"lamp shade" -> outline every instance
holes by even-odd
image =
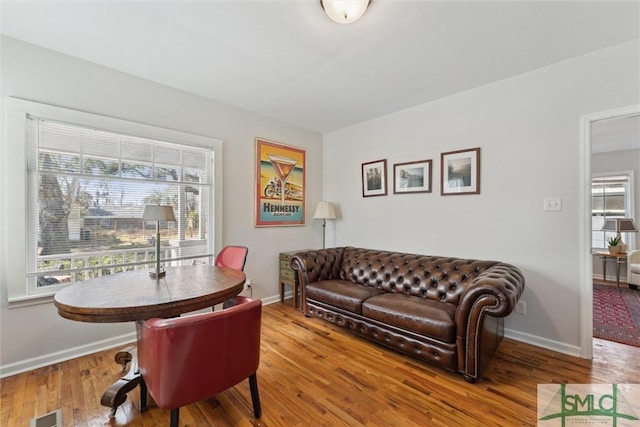
[[[336,217],[333,205],[332,203],[324,201],[318,202],[318,204],[313,217],[315,219],[335,219]]]
[[[638,232],[638,231],[632,218],[617,218],[615,219],[606,219],[601,229],[601,230],[605,231],[620,232]]]
[[[614,219],[606,219],[603,224],[601,230],[604,231],[617,231],[617,221]]]
[[[634,220],[631,218],[624,218],[618,220],[618,225],[620,233],[621,232],[638,232],[638,230],[635,225]]]
[[[330,18],[335,22],[342,24],[348,24],[356,21],[364,14],[371,0],[320,0],[320,4]]]
[[[142,219],[148,221],[176,221],[173,210],[172,206],[168,205],[146,205],[145,208]]]

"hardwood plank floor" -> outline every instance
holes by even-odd
[[[638,383],[640,379],[640,348],[599,340],[595,341],[593,361],[583,360],[511,340],[505,339],[487,370],[485,380],[470,385],[462,377],[398,354],[352,335],[321,320],[306,318],[292,307],[290,299],[283,304],[278,303],[263,307],[262,355],[258,377],[263,413],[261,420],[253,420],[248,380],[206,401],[184,407],[180,412],[181,425],[198,426],[403,426],[524,426],[536,424],[537,383]],[[120,347],[6,378],[1,380],[0,426],[28,426],[31,418],[61,408],[65,426],[168,426],[169,411],[158,409],[150,402],[150,410],[142,414],[138,412],[139,394],[136,389],[118,410],[114,420],[108,418],[108,410],[99,404],[100,395],[120,374],[120,367],[112,360]]]

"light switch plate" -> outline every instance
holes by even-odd
[[[544,211],[561,211],[562,209],[562,199],[559,197],[555,198],[545,198],[544,201]]]

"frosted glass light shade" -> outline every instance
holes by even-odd
[[[331,19],[335,22],[342,24],[348,24],[356,21],[364,14],[371,0],[320,0],[321,5],[330,19]]]

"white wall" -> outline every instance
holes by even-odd
[[[639,41],[629,42],[335,132],[324,136],[44,49],[3,37],[1,88],[3,97],[11,96],[222,139],[224,143],[224,244],[245,244],[251,249],[245,271],[254,282],[255,296],[263,298],[277,295],[277,254],[281,251],[320,246],[321,225],[311,218],[317,200],[324,199],[338,203],[338,219],[327,226],[327,244],[359,246],[439,255],[502,260],[521,267],[528,283],[523,298],[527,303],[527,316],[511,315],[505,323],[512,336],[578,355],[581,344],[578,271],[579,195],[579,116],[639,103]],[[91,343],[107,345],[133,330],[131,325],[78,323],[59,318],[52,303],[8,310],[4,272],[0,270],[0,374],[41,364],[88,349]],[[258,136],[307,149],[307,223],[306,227],[253,228],[254,137]],[[478,146],[482,148],[481,194],[473,196],[439,196],[440,152]],[[394,163],[433,158],[433,194],[393,195],[391,171]],[[389,196],[361,198],[360,163],[384,158],[389,159]],[[10,183],[0,183],[0,213],[9,207],[12,198],[23,196],[10,193]],[[542,212],[542,199],[555,196],[563,198],[562,212]],[[0,254],[0,269],[6,269],[4,254]]]
[[[321,224],[312,219],[313,211],[322,194],[322,138],[320,134],[295,127],[103,67],[8,38],[1,37],[2,71],[1,80],[3,100],[10,96],[216,138],[224,140],[224,179],[223,244],[241,244],[249,247],[249,254],[245,270],[247,277],[253,280],[254,296],[261,298],[275,297],[278,293],[278,252],[310,247],[321,242]],[[0,277],[0,375],[67,357],[74,352],[89,351],[97,345],[115,345],[120,336],[134,331],[132,324],[92,324],[69,321],[58,316],[53,303],[19,308],[8,308],[7,301],[4,253],[2,257]],[[254,228],[254,137],[260,137],[307,149],[306,192],[306,227]],[[10,208],[11,199],[25,195],[11,193],[11,183],[0,183],[0,212]]]
[[[637,40],[578,57],[531,72],[324,135],[324,199],[338,203],[341,217],[328,226],[328,243],[441,255],[505,261],[521,268],[527,280],[523,298],[527,304],[527,316],[513,314],[505,321],[510,336],[573,354],[581,353],[580,330],[579,235],[581,220],[578,204],[580,195],[580,116],[639,103],[639,44]],[[440,152],[481,146],[481,195],[440,196]],[[393,163],[434,159],[433,193],[393,195]],[[362,198],[361,193],[361,163],[386,158],[388,162],[389,196]],[[562,212],[543,212],[543,198],[562,197]]]

